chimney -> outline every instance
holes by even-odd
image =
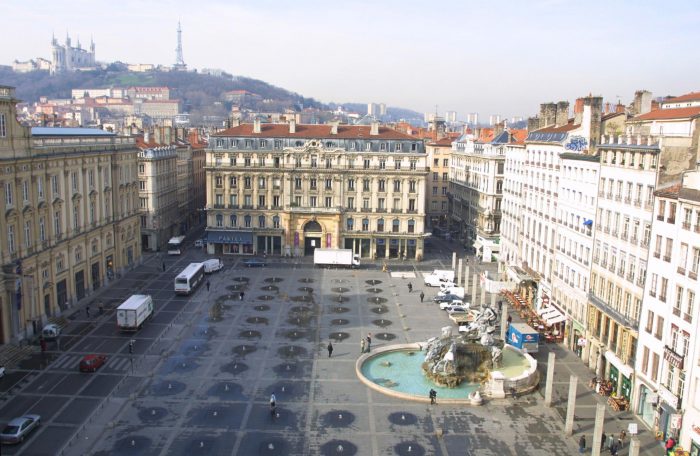
[[[601,132],[601,126],[603,99],[599,96],[589,96],[584,98],[584,111],[581,124],[584,128],[584,132],[588,132],[589,144],[589,150],[592,154],[595,148],[598,144]]]
[[[145,144],[149,144],[150,142],[150,132],[147,128],[145,131],[144,129],[144,142]]]
[[[255,118],[254,120],[253,129],[253,133],[257,134],[261,133],[261,122],[259,118]]]
[[[378,135],[379,133],[379,122],[373,121],[371,124],[370,135]]]
[[[563,126],[568,124],[569,114],[569,101],[561,101],[557,103],[556,117],[555,124],[557,126]]]
[[[330,134],[333,135],[337,135],[338,133],[338,127],[339,123],[338,121],[335,121],[331,122],[331,129]]]
[[[154,141],[157,145],[161,145],[162,143],[162,134],[161,127],[157,126],[154,129]]]
[[[290,119],[289,124],[289,133],[291,134],[296,133],[296,120],[294,119]]]
[[[172,127],[168,126],[164,128],[164,143],[168,145],[172,144],[173,143],[172,138]]]
[[[537,130],[540,128],[540,120],[539,118],[535,116],[536,117],[529,117],[527,121],[527,130],[530,132]]]
[[[579,125],[582,123],[582,119],[584,110],[584,98],[580,97],[582,98],[577,98],[575,103],[574,110],[574,123],[575,125]]]
[[[650,112],[652,108],[652,93],[646,90],[637,90],[635,94],[632,108],[633,112],[632,114],[636,116],[644,114]]]
[[[504,131],[505,127],[505,121],[504,121],[494,125],[494,130],[493,137],[494,139]]]
[[[557,124],[556,123],[557,103],[544,103],[540,105],[540,128],[543,128]]]

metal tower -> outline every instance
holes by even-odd
[[[176,60],[175,69],[185,69],[186,67],[183,56],[182,46],[181,33],[182,35],[181,25],[178,21],[177,37]]]

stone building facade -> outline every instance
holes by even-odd
[[[426,146],[426,150],[428,158],[428,164],[430,171],[426,185],[426,223],[429,229],[442,228],[447,228],[449,220],[448,194],[450,175],[450,161],[453,139],[449,137],[445,137],[438,140],[429,142]]]
[[[98,130],[62,128],[24,128],[16,122],[14,90],[10,87],[0,87],[0,190],[3,207],[0,218],[0,341],[5,343],[33,336],[48,319],[59,315],[140,261],[136,166],[137,151],[133,139]]]
[[[374,123],[370,126],[320,125],[266,124],[256,123],[239,125],[210,136],[206,167],[208,249],[210,254],[264,254],[294,256],[311,255],[315,247],[351,249],[365,258],[408,258],[420,260],[423,256],[426,176],[428,172],[423,141]]]

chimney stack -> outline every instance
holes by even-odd
[[[557,103],[555,123],[556,126],[563,126],[568,124],[568,119],[569,101],[561,101]]]
[[[540,121],[540,128],[544,128],[550,126],[555,125],[556,121],[557,103],[544,103],[540,105],[540,113],[539,117]]]
[[[650,112],[652,108],[652,92],[645,90],[639,90],[635,92],[632,110],[633,110],[633,115],[636,116],[644,114]]]
[[[290,119],[289,124],[289,133],[291,134],[296,133],[296,123],[295,119]]]
[[[161,145],[162,141],[162,136],[161,127],[157,126],[154,129],[154,141],[157,145]]]
[[[259,118],[255,118],[254,120],[253,133],[257,134],[261,133],[261,123]]]
[[[371,124],[370,135],[378,135],[379,133],[379,122],[373,121]]]
[[[172,127],[168,126],[167,126],[165,127],[164,128],[164,143],[168,145],[172,144],[173,143],[172,138]]]
[[[530,132],[537,130],[540,128],[540,119],[536,116],[534,117],[529,117],[527,121],[527,130]]]
[[[145,129],[144,132],[144,143],[148,145],[150,142],[150,131],[147,129]]]
[[[331,122],[331,129],[330,134],[333,135],[337,135],[338,133],[338,127],[339,123],[338,121],[335,121]]]
[[[575,103],[574,110],[574,123],[575,125],[579,125],[581,124],[583,119],[584,105],[584,98],[580,97],[582,98],[577,98]]]
[[[497,123],[494,126],[494,130],[493,137],[494,139],[504,131],[505,127],[505,121]]]

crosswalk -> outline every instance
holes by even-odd
[[[78,371],[80,362],[84,355],[80,354],[63,354],[52,363],[50,367],[53,370],[59,370]],[[108,357],[106,364],[101,367],[98,371],[117,372],[123,372],[129,370],[131,366],[131,362],[129,357],[116,355]]]

